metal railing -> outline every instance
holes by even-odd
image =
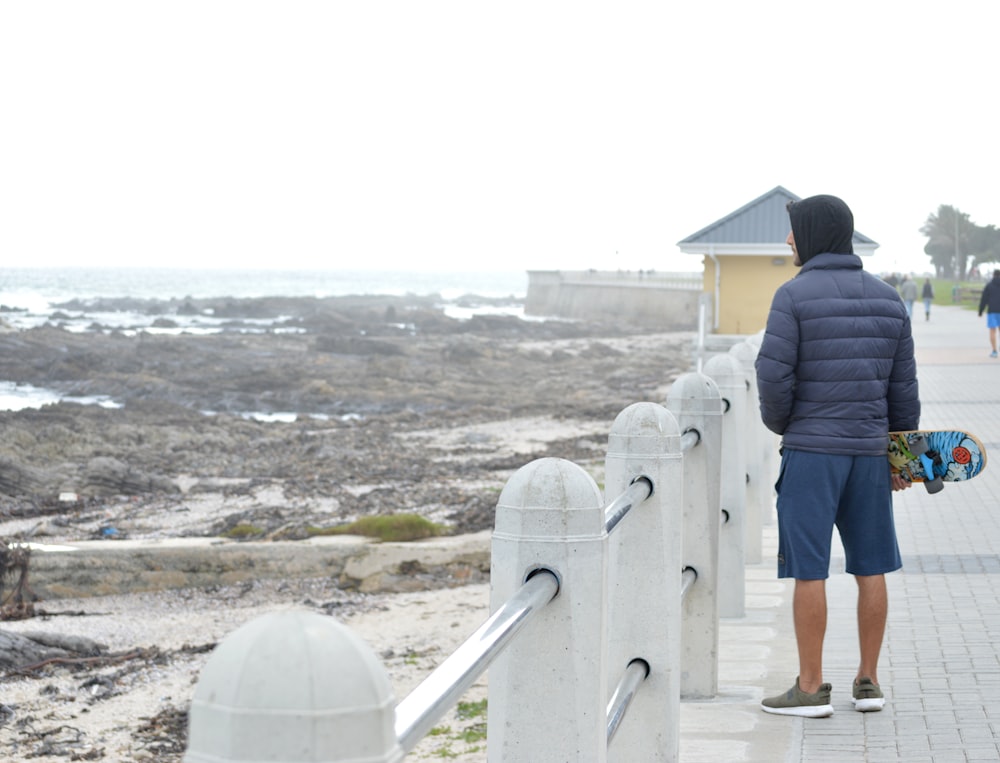
[[[492,551],[491,616],[402,701],[368,711],[383,718],[367,728],[381,728],[384,756],[365,759],[396,761],[411,750],[489,668],[489,760],[513,763],[574,757],[579,750],[593,750],[587,758],[602,763],[613,755],[620,760],[678,760],[680,696],[711,697],[717,690],[718,616],[742,608],[747,512],[754,509],[747,497],[770,468],[750,468],[747,453],[766,454],[766,439],[747,448],[757,407],[750,397],[752,368],[744,351],[709,358],[702,373],[684,374],[672,385],[665,404],[637,403],[623,410],[611,429],[605,473],[607,492],[618,497],[606,504],[593,479],[578,467],[560,459],[539,459],[523,467],[509,480],[498,501]],[[193,732],[201,722],[196,702],[191,711],[192,744],[203,737]],[[184,761],[195,763],[211,758],[191,747]],[[258,730],[264,746],[269,736]]]
[[[458,649],[395,707],[395,731],[401,748],[407,752],[411,751],[421,739],[483,673],[494,659],[520,631],[533,615],[552,600],[558,593],[559,583],[555,574],[545,569],[540,569],[530,576],[515,596],[483,623]]]

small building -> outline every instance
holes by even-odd
[[[681,253],[703,256],[703,291],[709,295],[713,309],[712,332],[720,334],[752,334],[764,329],[774,291],[798,272],[792,262],[792,253],[786,242],[789,230],[786,203],[802,199],[780,186],[773,189],[679,242]],[[869,257],[879,245],[875,241],[855,231],[853,242],[855,254]]]

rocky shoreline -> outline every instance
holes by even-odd
[[[670,381],[690,366],[691,334],[643,332],[631,326],[485,316],[452,320],[428,298],[345,297],[327,298],[189,300],[171,305],[131,300],[97,305],[102,313],[115,309],[162,315],[181,310],[227,317],[220,333],[152,335],[95,325],[87,332],[68,332],[56,324],[0,334],[0,379],[54,389],[65,395],[109,397],[119,408],[67,403],[0,413],[0,537],[26,535],[63,540],[96,537],[157,537],[156,520],[144,514],[185,511],[185,504],[216,495],[234,508],[228,517],[177,527],[179,534],[221,534],[238,524],[260,528],[246,539],[303,537],[307,524],[406,511],[427,515],[460,533],[490,528],[495,495],[511,472],[536,456],[561,456],[578,462],[600,460],[607,426],[622,408],[637,400],[662,400]],[[266,420],[281,412],[286,420]]]
[[[248,552],[265,545],[308,548],[310,532],[375,515],[414,513],[438,523],[457,542],[492,528],[496,497],[512,473],[536,457],[555,456],[573,460],[601,481],[608,429],[620,410],[639,400],[663,401],[673,378],[691,368],[692,333],[642,331],[632,326],[525,320],[504,315],[455,320],[424,298],[334,298],[327,300],[227,300],[189,305],[197,313],[226,311],[226,326],[215,333],[171,332],[169,310],[190,309],[181,305],[119,305],[160,323],[166,334],[96,325],[83,332],[51,325],[0,334],[0,378],[72,395],[112,399],[119,407],[63,403],[0,413],[0,539],[51,544],[90,541],[116,549],[151,539],[225,539]],[[251,618],[291,606],[334,615],[366,639],[387,668],[397,699],[404,697],[488,617],[488,560],[461,564],[410,564],[366,587],[363,573],[315,578],[262,575],[231,585],[220,570],[217,584],[103,596],[100,565],[86,573],[97,582],[85,597],[36,602],[34,617],[2,623],[0,641],[27,638],[44,648],[81,644],[85,652],[6,669],[0,681],[0,747],[43,763],[82,759],[179,763],[186,743],[187,711],[198,675],[214,644]],[[444,757],[463,763],[485,760],[485,677],[465,695],[465,710],[452,712],[411,757]]]

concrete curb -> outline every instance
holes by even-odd
[[[236,542],[211,538],[177,538],[157,540],[89,541],[56,545],[30,544],[29,586],[43,600],[87,597],[214,585],[230,585],[252,580],[283,578],[334,577],[342,587],[369,593],[420,590],[489,579],[491,531],[476,534],[430,539],[406,543],[380,543],[357,536],[320,537],[304,541],[278,542]]]

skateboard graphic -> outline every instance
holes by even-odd
[[[941,430],[915,430],[917,431],[889,432],[888,456],[892,473],[910,482],[923,482],[929,493],[936,493],[943,489],[944,483],[969,480],[978,475],[986,466],[986,450],[982,442],[972,434],[963,431]]]

